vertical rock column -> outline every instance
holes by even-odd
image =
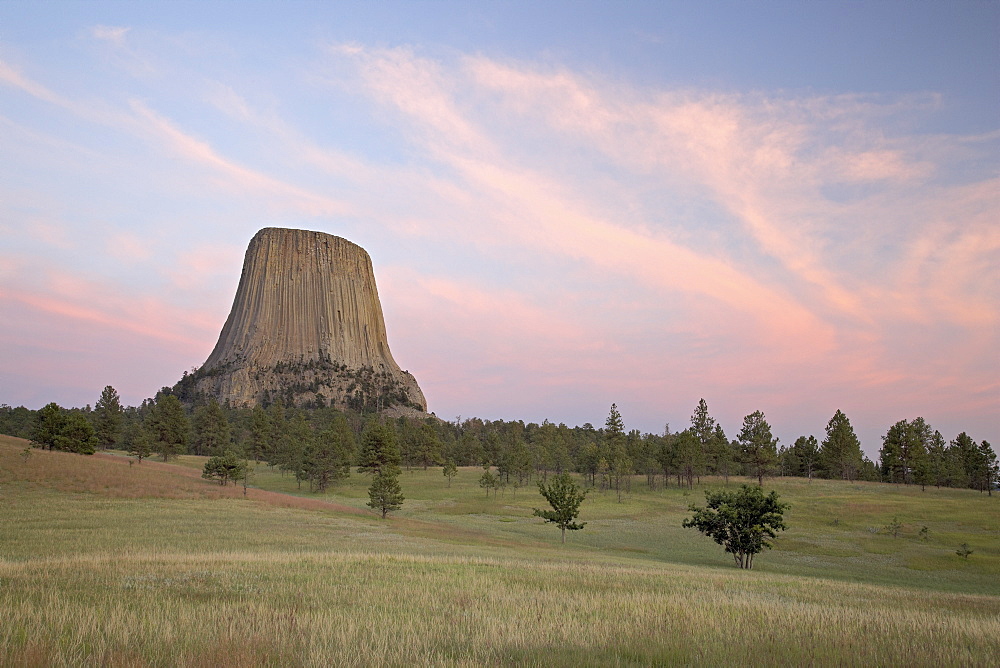
[[[388,374],[404,388],[408,401],[426,411],[426,402],[414,376],[399,369],[390,352],[370,258],[364,249],[342,238],[320,232],[266,227],[258,232],[250,241],[233,307],[213,352],[204,364],[198,389],[238,405],[257,405],[263,391],[285,382],[275,379],[273,371],[280,363],[297,369],[310,362],[332,362],[356,370],[368,367]],[[338,404],[344,397],[330,397]]]

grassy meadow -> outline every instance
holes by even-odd
[[[0,435],[0,664],[5,665],[543,665],[802,664],[825,665],[996,665],[1000,650],[1000,499],[969,491],[796,479],[767,480],[791,506],[775,549],[759,555],[753,572],[740,571],[714,542],[680,525],[689,504],[704,501],[703,490],[655,489],[637,477],[620,504],[613,492],[591,492],[580,512],[587,526],[559,544],[559,531],[530,514],[543,501],[532,486],[489,497],[477,486],[481,469],[461,469],[450,487],[439,469],[405,471],[400,478],[406,500],[402,510],[383,522],[365,507],[368,477],[356,474],[321,496],[298,489],[295,480],[260,465],[249,493],[199,479],[204,458],[184,457],[166,466],[153,460],[133,465],[123,456],[33,451],[24,459],[25,441]],[[902,525],[897,538],[882,529],[896,518]],[[967,560],[954,554],[962,542],[974,551]]]

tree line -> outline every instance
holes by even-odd
[[[762,411],[747,414],[736,437],[730,440],[702,398],[692,412],[689,427],[674,433],[668,424],[660,435],[627,429],[615,404],[600,429],[589,423],[571,428],[563,424],[457,418],[451,422],[433,418],[387,418],[326,407],[300,408],[274,402],[266,408],[235,408],[210,398],[185,405],[168,388],[135,408],[122,406],[117,392],[109,385],[93,407],[67,409],[51,403],[36,411],[0,405],[0,432],[31,439],[39,447],[85,453],[104,448],[121,448],[140,460],[155,455],[167,460],[181,453],[222,457],[228,452],[281,469],[315,491],[324,491],[358,463],[365,426],[375,422],[388,433],[398,449],[400,467],[483,466],[496,488],[516,487],[563,472],[579,472],[591,487],[614,491],[620,498],[639,478],[652,488],[667,485],[693,487],[705,476],[749,476],[761,484],[767,476],[798,476],[970,488],[990,493],[999,478],[996,454],[987,441],[977,442],[963,432],[949,442],[921,418],[896,422],[885,434],[877,463],[866,458],[848,417],[838,409],[826,425],[821,439],[803,434],[790,446],[780,445]]]

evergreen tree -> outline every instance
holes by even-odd
[[[499,482],[496,476],[491,472],[489,464],[483,467],[484,471],[479,482],[480,487],[484,488],[487,497],[489,497],[490,491],[493,490],[495,496],[496,490],[499,486]]]
[[[390,426],[371,417],[366,423],[361,436],[361,445],[358,472],[376,474],[382,470],[394,467],[398,468],[401,461],[400,451],[397,443],[395,430]]]
[[[285,453],[289,447],[288,436],[289,427],[283,404],[279,401],[270,405],[267,409],[269,443],[265,451],[265,459],[270,467],[280,466]]]
[[[716,423],[714,429],[712,439],[710,445],[710,451],[714,464],[716,474],[724,477],[725,484],[728,484],[729,477],[732,467],[736,460],[735,453],[720,424]]]
[[[83,413],[73,409],[66,416],[56,440],[56,449],[81,454],[93,455],[99,442],[92,424]]]
[[[245,474],[246,462],[242,459],[232,450],[228,449],[224,454],[210,457],[206,462],[203,468],[202,477],[209,480],[214,479],[219,481],[220,485],[225,486],[231,480],[235,485]]]
[[[965,487],[975,487],[976,483],[979,465],[978,448],[974,440],[963,431],[951,443],[949,448],[955,464],[956,478],[955,485]]]
[[[613,446],[619,444],[624,446],[624,423],[615,403],[613,403],[610,410],[605,426],[605,437],[607,442]]]
[[[445,462],[443,466],[443,474],[448,480],[448,485],[450,488],[452,480],[457,474],[457,467],[453,459],[449,458]]]
[[[266,411],[259,405],[252,409],[250,420],[250,427],[248,447],[248,454],[256,461],[267,461],[270,453],[272,437],[272,432],[270,419]]]
[[[927,447],[929,476],[933,484],[939,488],[943,485],[949,485],[949,465],[946,442],[940,432],[935,430],[931,437]]]
[[[193,436],[191,446],[192,455],[222,455],[231,444],[231,431],[229,423],[218,401],[212,396],[207,404],[200,406],[195,410],[193,418]]]
[[[744,463],[750,476],[758,479],[759,487],[763,485],[763,477],[771,474],[777,459],[777,440],[773,438],[770,426],[767,422],[763,413],[758,410],[749,415],[745,416],[742,429],[738,437]]]
[[[547,485],[539,480],[538,486],[540,493],[551,506],[552,510],[533,509],[533,514],[559,527],[561,531],[562,542],[565,543],[565,530],[578,530],[583,529],[586,523],[579,523],[575,521],[579,513],[579,507],[586,496],[586,491],[579,489],[569,474],[564,473],[552,477],[551,483]]]
[[[417,431],[416,438],[417,447],[416,452],[416,461],[426,470],[431,464],[437,464],[441,462],[441,443],[437,433],[431,425],[425,423],[421,425]]]
[[[171,394],[160,393],[150,410],[149,419],[147,425],[153,446],[161,455],[164,461],[179,454],[186,452],[189,430],[189,422],[177,397]]]
[[[983,439],[977,449],[978,456],[976,464],[975,483],[975,487],[981,491],[987,491],[988,495],[992,497],[992,491],[995,483],[1000,477],[1000,467],[998,467],[997,456],[993,450],[991,444]]]
[[[708,464],[707,472],[718,473],[718,463],[715,458],[714,443],[716,420],[709,415],[706,401],[702,397],[691,417],[691,433],[697,438],[699,450],[698,461]],[[696,472],[700,476],[701,470]]]
[[[61,408],[53,401],[37,411],[35,418],[35,423],[31,431],[31,440],[33,444],[41,448],[50,450],[57,449],[58,438],[62,431],[65,423],[65,417]]]
[[[811,479],[815,468],[819,460],[819,456],[820,452],[817,440],[813,435],[807,436],[801,436],[794,442],[792,449],[796,454],[800,468],[797,473],[797,475],[805,474],[807,478]]]
[[[381,512],[381,517],[384,519],[390,511],[399,510],[404,500],[398,478],[400,471],[399,467],[395,465],[386,465],[375,471],[369,491],[369,501],[367,505],[373,509]]]
[[[883,446],[880,450],[882,476],[889,482],[909,484],[916,482],[915,475],[918,470],[925,485],[929,474],[927,454],[921,439],[921,428],[923,420],[919,418],[912,423],[902,419],[890,427],[883,439]]]
[[[688,428],[674,437],[674,452],[677,464],[678,477],[683,477],[688,487],[693,488],[694,480],[700,469],[702,453],[701,446],[697,436]]]
[[[348,477],[350,473],[350,466],[356,454],[356,446],[354,434],[344,416],[338,415],[313,443],[306,456],[311,484],[322,494],[333,481]]]
[[[862,454],[860,443],[847,416],[838,409],[826,427],[826,437],[822,443],[819,455],[825,469],[831,478],[837,478],[850,481],[856,479],[861,466]]]
[[[150,456],[152,452],[152,447],[148,433],[139,421],[128,422],[123,431],[122,438],[122,444],[129,455],[135,457],[140,465],[142,460]]]
[[[116,443],[121,432],[123,420],[123,410],[118,392],[112,386],[108,385],[104,389],[95,406],[94,413],[94,425],[99,447],[107,449]]]
[[[283,449],[277,453],[278,466],[280,470],[292,473],[295,477],[299,488],[301,488],[301,483],[309,478],[310,473],[306,456],[307,450],[313,446],[313,433],[311,428],[302,412],[298,412],[287,424],[285,437],[282,441]]]

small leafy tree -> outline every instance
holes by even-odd
[[[967,560],[968,558],[973,552],[968,543],[962,543],[956,553],[958,556],[962,557]]]
[[[725,551],[732,554],[737,567],[748,570],[752,568],[754,555],[773,545],[767,540],[776,537],[777,532],[787,528],[783,520],[783,511],[788,508],[788,504],[781,503],[776,492],[772,491],[766,496],[760,486],[742,485],[740,491],[705,491],[707,504],[705,508],[690,506],[694,516],[684,520],[682,526],[686,528],[695,528],[724,547]]]
[[[579,513],[579,507],[585,498],[588,491],[580,489],[567,472],[552,477],[549,485],[539,480],[539,491],[553,509],[550,510],[533,509],[533,514],[557,525],[561,531],[562,542],[565,543],[565,530],[579,530],[585,527],[585,522],[579,523],[575,521]]]
[[[404,500],[398,478],[400,470],[397,466],[385,466],[374,474],[372,483],[368,491],[370,500],[367,504],[371,508],[380,512],[383,519],[387,516],[388,512],[398,510]]]

